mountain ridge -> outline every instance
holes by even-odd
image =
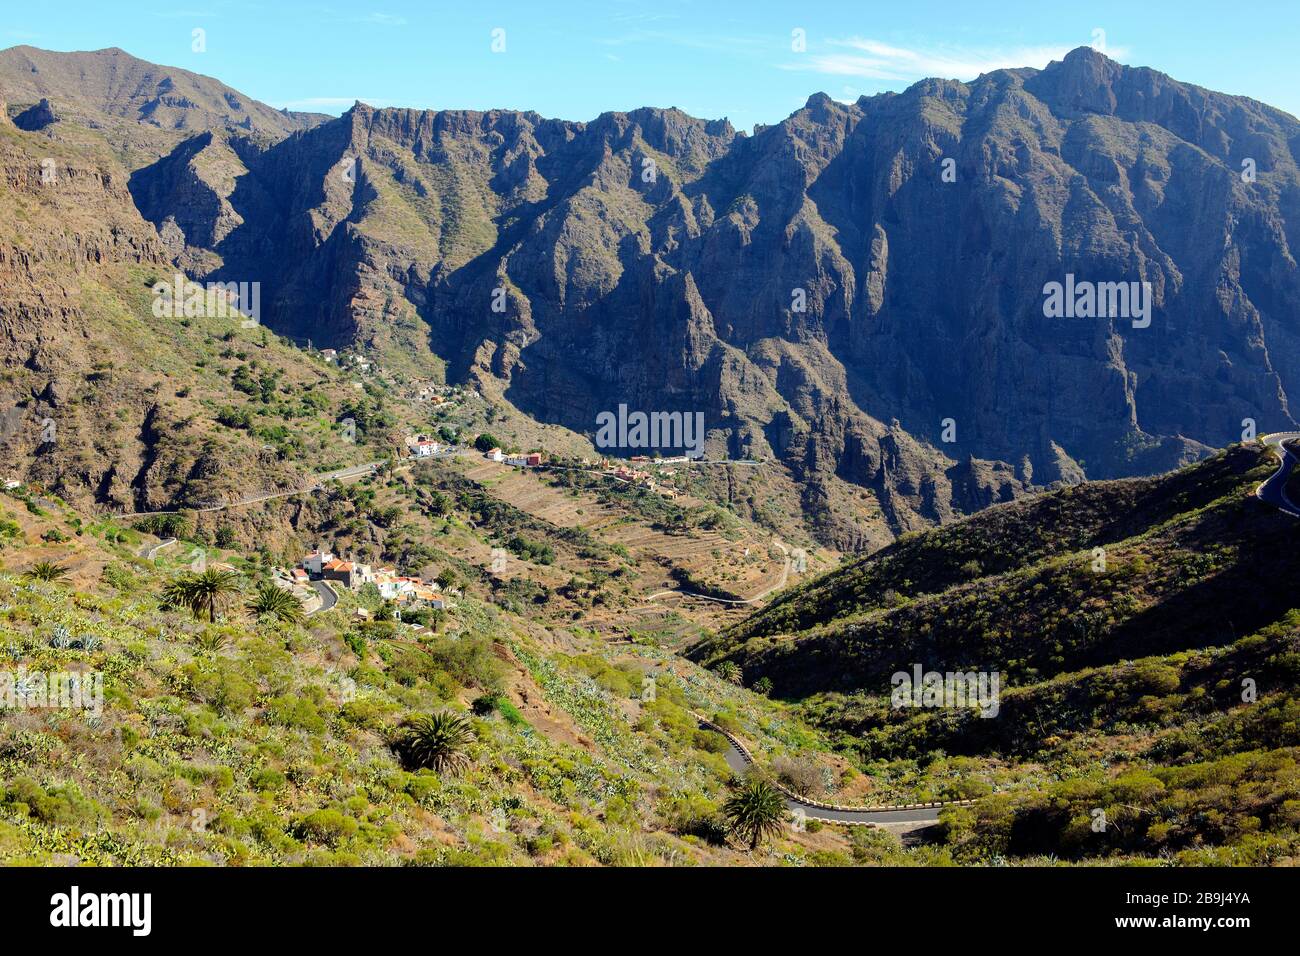
[[[227,127],[205,129],[131,171],[132,196],[179,262],[198,278],[263,282],[269,327],[296,340],[363,349],[399,367],[436,367],[452,380],[481,382],[529,417],[590,435],[597,412],[618,404],[705,412],[712,455],[770,459],[781,484],[797,492],[814,534],[844,551],[879,547],[899,535],[1056,482],[1162,472],[1239,438],[1248,418],[1262,431],[1294,425],[1289,398],[1300,389],[1300,274],[1292,252],[1300,238],[1300,122],[1250,99],[1218,94],[1079,48],[1044,69],[995,70],[971,82],[922,80],[903,91],[842,103],[817,93],[787,119],[748,134],[668,108],[604,113],[588,122],[547,119],[534,112],[354,107],[343,115],[270,139]],[[1066,275],[1149,283],[1154,328],[1130,330],[1124,320],[1044,320],[1041,287]],[[1255,180],[1243,182],[1238,165],[1249,158]]]

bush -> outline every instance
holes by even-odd
[[[355,834],[359,828],[358,821],[333,809],[316,810],[300,819],[294,827],[295,835],[302,839],[326,844],[332,847],[337,845]]]
[[[715,731],[700,728],[693,731],[692,736],[692,747],[709,753],[718,754],[726,753],[730,745],[726,737]]]
[[[287,782],[285,775],[279,771],[272,768],[264,768],[253,773],[250,777],[250,784],[253,789],[264,792],[275,792],[284,788]]]
[[[809,796],[822,790],[822,775],[820,767],[813,761],[805,758],[777,757],[773,762],[772,768],[779,782],[802,796]]]
[[[323,733],[326,729],[326,723],[319,713],[315,704],[309,699],[297,695],[287,694],[272,699],[267,705],[266,716],[268,722],[313,733]]]

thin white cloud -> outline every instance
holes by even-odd
[[[221,14],[212,10],[176,9],[174,10],[156,10],[151,12],[151,16],[167,19],[212,19],[219,18]]]
[[[379,12],[372,12],[356,18],[355,22],[367,23],[384,26],[402,26],[406,25],[408,21],[405,17],[398,15]]]
[[[594,38],[596,43],[615,47],[646,43],[666,43],[681,47],[714,51],[745,52],[757,52],[770,42],[770,37],[765,35],[710,35],[652,30],[641,30],[621,35]]]
[[[781,64],[782,69],[807,71],[836,76],[847,76],[895,82],[908,82],[930,77],[970,80],[981,74],[1000,69],[1024,67],[1043,68],[1051,61],[1062,59],[1075,45],[1048,45],[998,49],[973,49],[956,47],[904,48],[867,38],[851,37],[824,41],[824,45],[830,51],[804,54],[798,61]],[[1125,48],[1110,47],[1105,52],[1114,59],[1127,55]]]

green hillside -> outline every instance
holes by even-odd
[[[905,538],[890,548],[813,580],[695,649],[693,656],[713,667],[726,660],[740,667],[748,684],[765,679],[870,774],[910,780],[938,796],[980,796],[975,807],[946,811],[944,839],[958,861],[1027,857],[1149,859],[1177,855],[1181,862],[1264,863],[1293,859],[1300,844],[1300,704],[1300,619],[1294,585],[1300,578],[1299,523],[1255,499],[1253,491],[1277,467],[1273,454],[1254,444],[1235,447],[1177,473],[1158,478],[1088,484],[997,508],[950,526]],[[996,716],[984,717],[970,707],[894,707],[891,676],[919,664],[924,671],[997,671],[1003,684]]]

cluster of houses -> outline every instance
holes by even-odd
[[[320,351],[321,358],[328,364],[335,364],[342,368],[350,368],[363,373],[370,372],[374,365],[371,361],[353,353],[339,353],[336,349],[327,348]]]
[[[675,500],[679,494],[673,487],[660,483],[663,478],[672,478],[675,472],[664,467],[689,462],[688,458],[684,456],[669,458],[651,458],[642,454],[629,459],[629,463],[602,459],[594,463],[585,458],[581,460],[581,465],[622,483],[639,485],[670,500]],[[654,472],[650,471],[647,467],[654,467]]]
[[[305,585],[313,579],[336,582],[351,590],[357,590],[366,584],[374,584],[383,598],[411,606],[425,606],[435,610],[446,610],[446,599],[437,583],[401,574],[391,568],[374,569],[369,565],[336,556],[329,552],[318,549],[305,556],[297,567],[289,573],[292,583]]]
[[[436,407],[453,403],[461,397],[461,391],[458,387],[438,384],[433,382],[417,382],[410,387],[407,393],[407,397],[419,404],[426,404]]]
[[[494,462],[506,464],[513,467],[528,468],[540,467],[543,463],[543,455],[537,451],[521,455],[507,455],[499,446],[486,451],[484,457]]]
[[[678,494],[674,487],[661,483],[664,478],[671,478],[676,473],[667,466],[686,464],[690,459],[686,456],[663,458],[651,458],[642,454],[631,458],[626,462],[601,459],[595,462],[585,458],[580,463],[582,468],[598,472],[603,476],[628,484],[636,484],[671,500],[676,499]],[[495,447],[484,453],[484,457],[495,462],[521,468],[534,468],[543,466],[545,460],[542,453],[534,452],[522,455],[507,455],[500,447]],[[417,454],[413,445],[412,454]]]

